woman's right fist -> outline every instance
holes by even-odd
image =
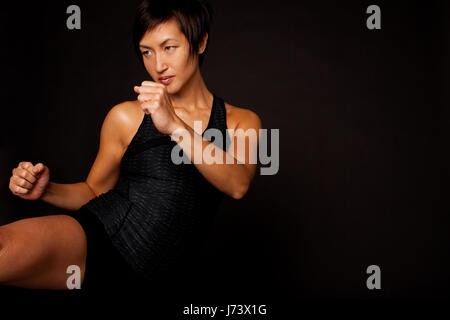
[[[44,193],[49,182],[49,171],[48,167],[39,162],[35,167],[31,162],[20,162],[18,166],[12,170],[12,175],[10,179],[9,188],[14,195],[18,196],[23,199],[28,200],[36,200],[40,198]]]

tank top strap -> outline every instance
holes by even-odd
[[[151,116],[146,114],[137,132],[128,147],[124,155],[124,158],[140,153],[154,147],[166,144],[176,144],[176,142],[172,140],[170,136],[159,132],[152,121]],[[202,137],[207,129],[214,128],[220,130],[224,138],[223,149],[229,146],[230,138],[227,131],[226,118],[226,110],[224,100],[220,97],[213,93],[213,102],[210,117],[207,126],[202,134]]]
[[[223,149],[227,151],[231,141],[230,137],[227,130],[227,126],[226,109],[224,100],[220,97],[214,94],[214,112],[213,119],[212,123],[210,127],[220,130],[224,139],[223,144]]]

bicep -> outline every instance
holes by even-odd
[[[116,106],[109,111],[102,125],[100,136],[99,149],[95,160],[87,177],[86,182],[90,188],[97,196],[108,191],[114,187],[118,180],[120,172],[120,163],[125,150],[122,134],[120,128],[122,127],[120,122],[121,117],[120,112]]]

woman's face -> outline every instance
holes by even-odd
[[[175,17],[159,25],[152,30],[145,33],[140,42],[140,49],[143,56],[143,61],[146,69],[155,82],[162,83],[165,85],[168,93],[173,94],[179,91],[191,78],[198,67],[198,56],[196,55],[193,59],[189,59],[189,43],[184,35],[179,29]],[[173,76],[170,83],[167,84],[161,81],[160,77]]]

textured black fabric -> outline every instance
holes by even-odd
[[[88,293],[113,293],[126,289],[134,291],[140,290],[141,286],[145,286],[143,279],[139,278],[135,272],[120,254],[112,243],[101,222],[95,215],[84,207],[70,215],[74,218],[81,224],[86,235],[87,241],[87,252],[85,274],[82,286],[81,294]]]
[[[159,132],[154,125],[150,115],[145,116],[122,159],[118,183],[113,189],[93,199],[82,207],[94,213],[102,223],[106,232],[117,250],[134,271],[147,280],[161,280],[162,276],[175,272],[180,268],[193,263],[191,254],[203,238],[216,213],[218,206],[224,195],[203,177],[193,163],[174,164],[171,159],[172,148],[177,145],[169,136]],[[226,130],[226,112],[224,101],[215,94],[208,125],[204,130],[214,128],[220,130],[224,138],[221,146],[225,151],[230,139]],[[220,146],[219,141],[213,141],[216,145]]]

